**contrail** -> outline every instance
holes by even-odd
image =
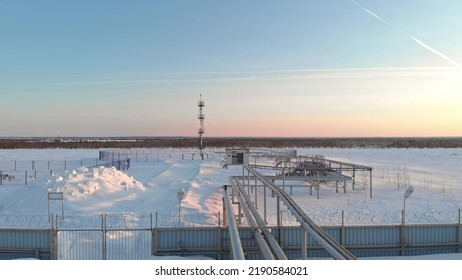
[[[370,15],[384,23],[390,27],[407,36],[417,44],[427,50],[448,62],[449,63],[459,68],[462,68],[462,65],[448,57],[448,56],[437,50],[431,47],[415,37],[412,36],[407,33],[403,30],[394,25],[381,17],[375,13],[366,8],[354,0],[350,0],[351,2],[360,8],[365,12]]]
[[[416,38],[411,36],[411,39],[415,41],[415,42],[423,47],[429,51],[437,55],[448,62],[454,65],[454,66],[461,67],[462,69],[462,65],[451,59],[447,56],[424,43],[420,40]]]
[[[351,1],[365,12],[379,20],[387,25],[401,33],[406,35],[409,36],[408,34],[407,34],[401,29],[387,21],[373,12],[361,5],[357,2],[353,0],[351,0]]]

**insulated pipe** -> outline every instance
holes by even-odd
[[[280,247],[273,234],[267,229],[263,229],[262,232],[266,238],[266,239],[275,255],[279,260],[287,260],[287,258],[285,254],[281,248]],[[259,214],[258,211],[254,205],[253,205],[249,195],[244,192],[242,192],[242,189],[237,180],[235,180],[246,202],[248,207],[252,213],[253,217],[260,227],[265,226],[266,226],[266,224]]]
[[[291,212],[302,225],[308,233],[314,237],[316,241],[330,253],[335,259],[344,260],[349,259],[351,260],[356,259],[353,255],[337,242],[314,223],[295,202],[292,198],[282,191],[268,180],[262,175],[256,171],[245,165],[245,168],[249,170],[253,175],[258,177],[262,182],[273,190],[278,193],[278,195],[283,201]]]
[[[246,260],[244,255],[240,237],[233,209],[232,204],[228,195],[226,186],[223,187],[224,199],[225,208],[228,214],[227,217],[228,228],[230,236],[232,255],[234,260]]]
[[[259,247],[261,252],[262,252],[264,259],[270,260],[274,260],[275,259],[268,245],[263,237],[261,233],[258,229],[254,229],[253,232],[254,236]],[[242,196],[241,192],[237,192],[237,197],[241,206],[241,208],[246,218],[246,219],[251,227],[256,228],[258,227],[256,222],[246,204]],[[235,188],[235,180],[231,183],[233,183],[232,187]]]

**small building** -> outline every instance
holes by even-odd
[[[236,165],[249,164],[249,153],[250,155],[249,149],[237,148],[227,148],[226,151],[226,165]]]

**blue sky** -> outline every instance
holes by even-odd
[[[460,136],[462,129],[462,90],[462,1],[413,0],[409,1],[349,0],[305,1],[97,1],[20,0],[2,2],[0,13],[0,102],[1,136],[58,136],[195,135],[197,131],[197,100],[202,93],[206,101],[206,136]]]

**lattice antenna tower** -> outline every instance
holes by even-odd
[[[205,106],[205,102],[206,101],[202,100],[202,95],[201,93],[200,98],[198,103],[199,111],[198,118],[200,123],[200,127],[198,131],[199,141],[199,148],[201,159],[204,160],[204,156],[203,149],[204,151],[203,142],[203,135],[205,132],[204,126],[205,114],[203,114],[203,109]]]

